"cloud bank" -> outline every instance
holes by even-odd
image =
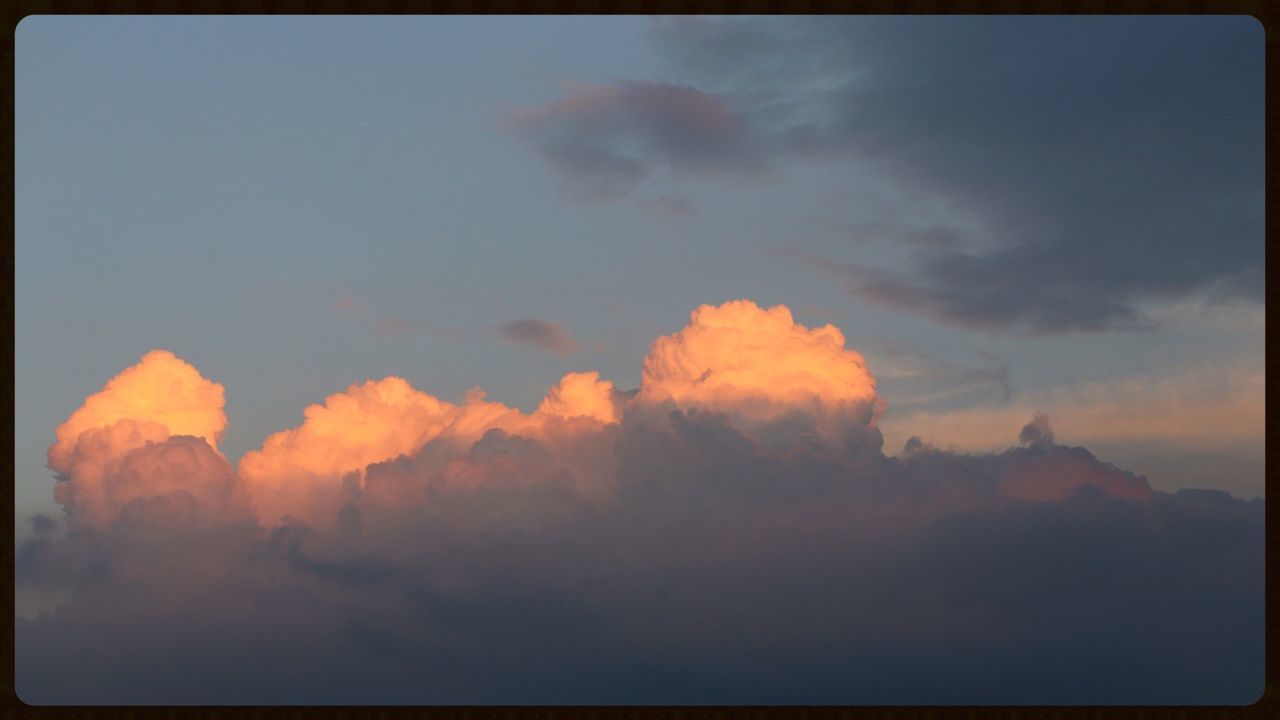
[[[31,703],[327,703],[350,704],[489,703],[1249,703],[1263,686],[1263,506],[1207,491],[1155,492],[1143,478],[1057,441],[1048,417],[1035,417],[1004,452],[963,456],[912,437],[898,457],[884,455],[878,423],[885,406],[865,361],[835,326],[804,327],[782,306],[763,308],[744,300],[695,309],[686,327],[651,344],[637,391],[621,391],[594,372],[567,373],[531,414],[489,400],[477,389],[455,403],[436,398],[395,377],[355,384],[304,410],[302,424],[272,435],[233,470],[214,444],[225,423],[222,388],[170,353],[154,351],[112,380],[61,425],[49,455],[64,519],[40,518],[16,557],[19,589],[67,600],[16,624],[16,685]]]

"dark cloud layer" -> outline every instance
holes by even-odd
[[[569,91],[564,98],[524,112],[515,124],[579,197],[605,202],[622,197],[657,168],[734,175],[761,173],[799,159],[834,160],[873,174],[908,197],[947,207],[958,220],[927,232],[927,243],[916,226],[876,227],[875,233],[913,246],[916,258],[904,274],[861,266],[847,276],[851,292],[866,299],[974,329],[1042,333],[1150,328],[1143,305],[1191,296],[1260,301],[1263,284],[1263,32],[1249,17],[958,17],[672,18],[653,21],[651,36],[678,85],[632,81]]]
[[[591,440],[610,448],[616,485],[608,502],[590,502],[575,489],[573,472],[539,441],[493,430],[466,449],[435,441],[413,455],[369,467],[364,487],[329,525],[264,529],[252,524],[194,525],[133,516],[104,528],[74,527],[56,541],[46,527],[17,553],[18,583],[70,591],[70,602],[16,626],[18,692],[31,703],[674,703],[1249,703],[1263,688],[1263,505],[1212,492],[1152,493],[1143,479],[1101,462],[1085,450],[1053,444],[1047,420],[1039,417],[1023,434],[1028,445],[987,457],[953,454],[913,441],[900,459],[881,454],[878,432],[852,432],[837,442],[806,434],[804,416],[784,420],[786,441],[762,442],[722,413],[638,408]],[[378,485],[414,488],[426,502],[387,504]],[[450,482],[460,463],[488,479],[462,486]]]

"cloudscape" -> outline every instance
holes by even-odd
[[[1264,693],[1263,32],[1251,17],[93,18],[28,17],[16,32],[15,691],[30,705],[1112,705],[1250,705]]]
[[[885,456],[877,420],[885,405],[864,359],[832,324],[810,329],[795,322],[788,308],[737,300],[694,310],[686,327],[652,342],[638,392],[622,392],[595,372],[570,372],[529,415],[473,391],[457,403],[441,400],[395,376],[354,384],[305,409],[300,425],[272,434],[234,467],[216,447],[226,423],[223,388],[168,351],[155,349],[110,380],[59,426],[48,456],[68,533],[53,541],[47,517],[19,554],[19,580],[69,592],[67,604],[18,626],[19,684],[34,702],[758,702],[1141,702],[1250,701],[1258,691],[1262,636],[1262,506],[1217,492],[1156,493],[1145,479],[1056,440],[1049,417],[1035,415],[999,454],[967,455],[941,450],[912,436],[898,457]]]

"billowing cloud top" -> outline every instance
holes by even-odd
[[[207,380],[191,365],[166,350],[153,350],[142,357],[139,362],[111,379],[101,391],[90,396],[56,431],[57,441],[48,451],[49,466],[57,472],[65,472],[78,439],[86,430],[109,427],[122,420],[163,425],[168,435],[188,435],[202,438],[214,447],[226,426],[224,389],[220,384]]]
[[[110,521],[138,503],[153,500],[177,504],[191,511],[223,513],[231,499],[233,480],[225,459],[216,451],[216,443],[226,426],[223,386],[203,378],[195,368],[166,350],[154,350],[143,356],[139,362],[110,380],[101,391],[92,395],[56,430],[57,441],[48,449],[48,466],[66,481],[57,486],[55,496],[77,522],[99,525]]]
[[[261,449],[247,454],[240,460],[239,473],[253,499],[260,518],[274,522],[291,513],[297,515],[309,507],[318,485],[339,480],[345,474],[362,469],[369,464],[414,451],[443,431],[446,423],[456,412],[456,407],[414,389],[403,378],[389,377],[378,381],[368,381],[327,397],[323,404],[310,405],[304,410],[305,422],[299,427],[278,432],[268,437]]]
[[[604,423],[613,423],[619,421],[619,398],[612,382],[600,380],[599,373],[593,371],[581,373],[570,373],[564,376],[558,384],[551,389],[539,406],[538,412],[563,418],[588,417]]]
[[[670,399],[683,406],[725,407],[735,405],[744,400],[761,400],[780,405],[819,400],[830,402],[872,402],[875,398],[875,383],[861,355],[844,347],[845,337],[833,324],[811,329],[795,323],[788,307],[780,305],[765,309],[748,300],[736,300],[717,306],[703,305],[691,313],[689,325],[678,333],[655,340],[644,363],[640,399],[651,402]]]
[[[877,408],[876,384],[861,354],[846,348],[844,335],[833,324],[811,329],[795,322],[788,307],[780,305],[765,309],[748,300],[734,300],[718,306],[703,305],[691,313],[689,325],[677,333],[655,340],[644,362],[638,402],[651,405],[669,402],[680,408],[696,408],[724,412],[753,424],[777,420],[801,412],[812,414],[819,432],[831,438],[848,429],[851,415],[859,417],[852,425],[872,424]]]

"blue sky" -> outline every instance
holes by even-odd
[[[1234,402],[1244,409],[1239,428],[1203,428],[1201,443],[1157,433],[1107,442],[1104,457],[1144,473],[1155,487],[1215,486],[1248,498],[1263,494],[1261,401],[1263,338],[1260,284],[1214,300],[1213,272],[1122,300],[1159,321],[1145,330],[1108,326],[1063,330],[1014,325],[980,327],[849,291],[847,279],[820,266],[839,262],[909,274],[919,248],[908,235],[924,227],[960,233],[967,253],[1021,242],[981,231],[999,208],[1059,196],[1065,215],[1040,214],[1047,227],[1097,209],[1071,206],[1085,176],[1105,186],[1106,168],[1043,168],[1043,188],[997,178],[1010,150],[981,145],[999,107],[976,75],[958,75],[948,107],[978,108],[913,146],[940,157],[943,141],[990,192],[986,206],[954,189],[953,166],[884,157],[842,140],[811,152],[774,148],[757,176],[665,162],[656,142],[621,136],[625,152],[652,153],[650,172],[619,201],[576,201],[541,142],[511,129],[513,115],[573,96],[573,83],[625,88],[628,82],[674,83],[738,99],[766,95],[786,111],[840,119],[835,102],[809,101],[834,84],[821,72],[787,70],[807,32],[825,73],[842,56],[838,32],[780,20],[770,43],[750,45],[750,32],[723,32],[719,44],[647,18],[123,18],[29,17],[16,31],[16,454],[18,514],[54,509],[44,455],[55,426],[108,378],[155,346],[171,349],[227,388],[229,426],[222,447],[232,460],[301,418],[301,408],[358,381],[395,374],[440,397],[455,399],[472,386],[528,411],[565,371],[593,369],[623,387],[636,387],[647,343],[682,326],[694,306],[742,297],[788,305],[802,324],[835,323],[868,359],[891,408],[883,420],[890,453],[906,439],[912,414],[933,413],[926,429],[961,448],[982,446],[966,436],[947,437],[947,413],[1009,431],[978,450],[1004,447],[1033,405],[1056,418],[1060,440],[1099,445],[1059,416],[1085,390],[1122,382],[1148,402],[1129,411],[1132,426],[1154,409]],[[1065,24],[1099,42],[1100,57],[1138,38],[1177,46],[1188,32],[1204,41],[1180,51],[1204,77],[1145,78],[1151,97],[1125,95],[1126,77],[1102,72],[1051,42],[1026,64],[1031,81],[1068,92],[1083,83],[1107,111],[1074,126],[1116,128],[1126,116],[1174,127],[1152,143],[1199,140],[1210,157],[1225,133],[1244,137],[1217,155],[1239,152],[1254,194],[1237,195],[1240,241],[1205,234],[1182,241],[1208,265],[1229,246],[1248,263],[1262,261],[1261,28],[1249,18],[1078,20]],[[1239,90],[1219,117],[1161,116],[1164,84],[1221,85]],[[525,317],[566,327],[582,348],[568,357],[504,341],[495,329]],[[1176,187],[1159,189],[1170,168],[1134,166],[1121,175],[1151,182],[1150,211],[1186,225]],[[854,76],[874,80],[878,69],[933,61],[909,44],[885,42]],[[1052,96],[1036,96],[1021,124],[1059,133]],[[988,33],[993,44],[1037,32],[1012,26],[941,31]],[[1147,247],[1140,236],[1075,239],[1082,246]],[[1086,274],[1123,277],[1134,254],[1114,250],[1115,268],[1101,264]],[[735,52],[759,60],[755,73],[725,71]],[[1098,149],[1145,135],[1096,132]],[[1160,56],[1137,43],[1134,66]],[[908,142],[874,126],[888,149]],[[978,54],[950,60],[960,66],[992,62]],[[1234,471],[1198,476],[1224,460]],[[872,34],[896,38],[893,22]],[[1156,222],[1127,232],[1159,233]]]

